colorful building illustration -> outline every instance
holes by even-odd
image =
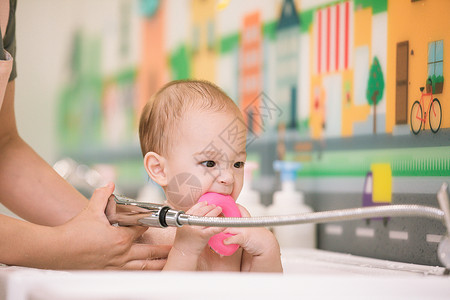
[[[192,22],[190,44],[191,44],[192,78],[208,80],[214,82],[216,74],[217,48],[215,17],[216,9],[216,1],[212,0],[193,0],[191,6],[191,18]]]
[[[299,56],[300,40],[299,31],[300,21],[296,7],[293,0],[285,0],[282,5],[280,18],[276,27],[276,63],[277,73],[276,82],[277,100],[283,112],[279,121],[284,123],[289,128],[297,128],[298,123],[297,110],[298,78]]]
[[[311,81],[310,120],[311,134],[312,138],[327,137],[342,137],[370,133],[372,113],[365,97],[370,65],[373,55],[383,56],[383,52],[376,54],[372,47],[372,39],[378,44],[385,44],[386,36],[376,36],[373,31],[376,23],[382,23],[373,16],[371,7],[355,9],[353,1],[346,1],[315,10],[312,27],[310,48],[311,52],[311,62],[310,71]],[[379,109],[382,114],[385,109]],[[381,24],[384,29],[386,24]]]
[[[442,110],[442,117],[441,128],[450,128],[450,105],[448,88],[444,87],[444,79],[450,77],[450,70],[446,63],[450,58],[450,48],[448,44],[450,37],[450,20],[447,15],[450,8],[450,2],[445,0],[427,1],[417,1],[401,0],[399,1],[388,1],[388,16],[389,32],[388,36],[387,89],[388,102],[386,132],[392,132],[404,126],[409,127],[412,106],[414,101],[419,100],[421,93],[419,87],[426,87],[428,77],[432,79],[433,97],[439,99]],[[427,120],[425,126],[429,131],[430,127]],[[424,102],[428,103],[429,99]]]
[[[182,10],[177,2],[162,1],[150,9],[151,14],[142,16],[141,60],[137,69],[137,91],[136,120],[143,103],[165,82],[171,79],[190,78],[206,79],[218,83],[242,107],[246,118],[251,111],[253,125],[262,123],[262,113],[266,113],[263,126],[257,137],[268,131],[274,133],[277,123],[281,122],[300,139],[310,141],[332,139],[365,137],[369,140],[376,135],[398,140],[400,136],[411,136],[410,123],[411,105],[421,96],[419,88],[426,85],[428,77],[432,82],[431,87],[435,98],[439,99],[442,111],[442,119],[437,136],[450,127],[448,96],[443,83],[449,72],[445,62],[450,54],[446,42],[449,22],[443,13],[449,9],[450,4],[443,0],[425,1],[352,0],[294,1],[250,1],[243,3],[233,2],[219,10],[215,0],[194,0],[183,4]],[[281,109],[281,119],[270,116],[271,111],[262,112],[258,95],[262,94]],[[100,84],[108,104],[116,98],[116,87],[106,80]],[[420,174],[421,169],[432,175],[435,169],[423,168],[419,165],[413,165],[411,173]],[[393,176],[408,174],[408,169],[392,167]],[[75,110],[68,110],[66,120],[79,120]],[[446,159],[438,162],[439,170],[446,170]],[[183,30],[166,24],[177,24],[178,20],[185,25]],[[339,171],[348,175],[344,168],[353,168],[353,164],[346,164]],[[419,158],[407,159],[402,166],[411,164]],[[133,82],[128,81],[125,90],[132,90]],[[366,174],[367,166],[355,173]],[[98,110],[99,105],[92,103],[92,111]],[[306,163],[302,173],[310,169]],[[115,110],[110,107],[105,116]],[[400,149],[395,158],[401,157]],[[125,74],[134,75],[133,70]],[[422,140],[423,134],[416,137]]]
[[[243,20],[240,44],[240,78],[239,83],[240,97],[240,108],[244,113],[244,117],[249,127],[257,132],[261,130],[260,102],[258,96],[262,90],[262,59],[263,55],[262,50],[262,29],[260,15],[257,11],[246,15]]]
[[[157,90],[162,87],[169,78],[166,60],[165,41],[165,17],[166,1],[155,2],[155,6],[150,8],[152,10],[146,13],[144,18],[141,19],[141,59],[137,81],[138,89],[136,110],[138,114],[144,105]]]

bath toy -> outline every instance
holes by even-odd
[[[224,195],[216,193],[209,192],[201,196],[198,202],[202,202],[205,201],[209,204],[213,204],[222,207],[222,212],[225,217],[241,217],[240,212],[233,198],[229,195]],[[239,247],[240,246],[236,244],[224,245],[223,240],[233,235],[231,234],[222,232],[211,237],[208,243],[211,248],[217,253],[224,256],[229,256],[236,252]]]

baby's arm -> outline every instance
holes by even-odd
[[[212,236],[221,232],[224,228],[212,227],[190,226],[184,226],[177,229],[174,243],[170,252],[163,270],[178,270],[193,271],[197,269],[198,258],[199,258],[209,240]],[[209,205],[205,202],[199,202],[186,212],[188,214],[193,215],[213,217],[217,217],[222,211],[221,207],[217,207],[214,205]]]
[[[228,228],[223,232],[234,234],[235,235],[224,240],[224,244],[239,244],[244,250],[241,263],[241,272],[283,272],[281,261],[280,247],[274,235],[266,228],[259,227],[257,228]],[[238,204],[242,217],[249,217],[250,215],[246,209],[239,205]]]

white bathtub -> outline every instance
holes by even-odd
[[[450,299],[450,277],[442,275],[445,269],[438,267],[432,267],[398,263],[358,257],[316,250],[283,250],[283,263],[285,274],[204,273],[198,272],[170,272],[84,271],[67,272],[61,271],[50,271],[13,267],[4,267],[0,269],[0,299],[16,300],[29,299],[36,300],[53,299],[199,299],[340,299]]]

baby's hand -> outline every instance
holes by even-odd
[[[261,256],[269,252],[273,252],[274,250],[279,252],[279,246],[277,241],[273,234],[269,230],[265,228],[257,227],[259,228],[227,228],[223,233],[229,233],[234,235],[223,241],[225,245],[232,244],[237,244],[241,246],[245,251],[253,256]]]
[[[211,237],[216,234],[222,232],[225,228],[215,227],[189,226],[184,226],[177,229],[177,231],[173,247],[179,250],[185,255],[200,255]],[[186,213],[187,214],[199,216],[215,217],[219,216],[222,211],[221,206],[209,205],[205,202],[199,202],[189,209]]]
[[[273,234],[268,229],[261,227],[254,228],[228,228],[223,232],[235,235],[224,240],[224,244],[238,244],[244,249],[243,260],[241,266],[241,271],[257,271],[282,272],[280,249],[278,242]],[[243,217],[249,217],[250,215],[246,209],[239,205],[238,206]]]

